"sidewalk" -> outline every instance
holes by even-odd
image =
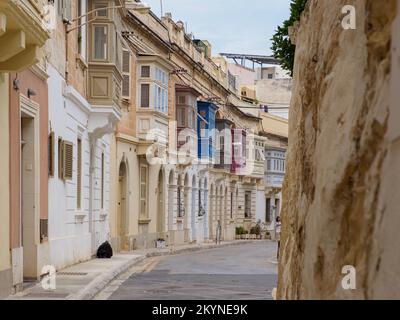
[[[43,290],[41,283],[37,283],[31,287],[7,298],[10,300],[66,300],[90,300],[120,274],[126,271],[139,262],[149,257],[184,253],[223,247],[228,246],[259,242],[264,240],[236,240],[224,242],[220,244],[211,243],[177,246],[164,249],[148,249],[136,250],[132,252],[120,253],[116,254],[110,259],[93,259],[58,271],[56,278],[56,290]]]

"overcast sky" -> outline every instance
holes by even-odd
[[[221,52],[271,55],[271,44],[270,40],[277,27],[283,21],[289,17],[289,6],[290,0],[163,0],[163,12],[171,12],[174,21],[183,20],[188,26],[188,33],[192,32],[196,38],[209,40],[213,47],[213,56]],[[142,2],[149,4],[156,15],[160,17],[160,0],[142,0]]]

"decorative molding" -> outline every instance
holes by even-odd
[[[33,65],[30,69],[30,71],[34,74],[40,79],[44,81],[47,81],[49,77],[49,76],[46,70],[37,64],[35,65]]]

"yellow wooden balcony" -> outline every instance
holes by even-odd
[[[45,14],[45,0],[0,0],[0,72],[16,72],[21,71],[39,62],[40,58],[40,50],[44,45],[50,35],[48,30],[44,21]]]

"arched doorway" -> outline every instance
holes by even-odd
[[[157,232],[161,238],[160,232],[161,233],[165,232],[165,220],[164,191],[164,176],[163,171],[164,170],[160,169],[158,180],[157,197]]]
[[[127,183],[128,179],[127,174],[127,167],[125,161],[122,161],[119,168],[118,198],[117,219],[117,231],[120,242],[121,250],[128,250],[128,244],[126,240],[126,237],[128,233],[128,228],[127,203]]]

